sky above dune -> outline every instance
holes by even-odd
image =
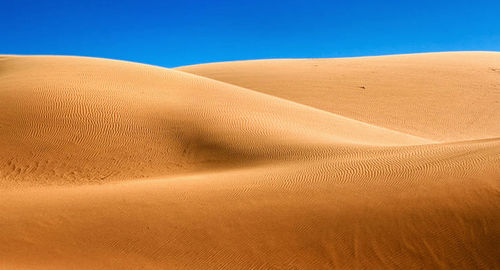
[[[133,61],[169,67],[209,62],[271,58],[311,58],[360,56],[445,51],[500,50],[500,1],[313,1],[271,1],[202,1],[198,0],[170,1],[106,1],[102,0],[76,1],[41,1],[18,0],[2,2],[0,54],[38,54],[91,56]]]

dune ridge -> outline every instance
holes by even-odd
[[[500,74],[494,70],[500,63],[500,52],[462,52],[337,59],[264,60],[207,64],[169,69],[122,61],[81,57],[43,56],[0,56],[0,63],[0,268],[11,269],[421,269],[499,269],[500,215],[500,128]]]

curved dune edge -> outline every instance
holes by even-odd
[[[403,116],[394,113],[391,101],[386,101],[387,109],[384,113],[365,99],[350,100],[353,110],[363,106],[374,116],[368,119],[364,110],[353,120],[345,106],[335,110],[323,107],[334,95],[326,93],[322,102],[313,91],[335,90],[339,100],[348,101],[350,96],[329,82],[318,88],[310,88],[311,100],[286,99],[286,88],[292,82],[305,86],[307,76],[321,85],[321,72],[306,73],[284,85],[282,79],[287,70],[277,59],[258,63],[271,68],[256,72],[254,62],[216,64],[199,67],[199,75],[134,63],[93,58],[42,56],[0,56],[0,269],[411,269],[500,269],[498,244],[500,240],[500,132],[488,122],[499,115],[488,106],[495,106],[496,77],[483,74],[482,53],[443,54],[395,56],[325,61],[325,73],[335,61],[347,61],[334,71],[354,75],[352,68],[366,62],[369,68],[407,63],[407,77],[412,78],[412,66],[419,62],[418,70],[428,75],[432,73],[451,74],[453,69],[435,66],[436,62],[454,63],[463,86],[460,91],[472,94],[467,87],[475,85],[470,110],[489,114],[457,134],[468,110],[454,111],[456,118],[446,125],[450,115],[435,115],[436,123],[431,121],[429,112],[435,110],[434,103],[421,103],[422,120],[402,109]],[[290,74],[303,70],[306,60],[287,60]],[[453,92],[443,95],[443,88],[425,90],[444,103]],[[275,88],[261,88],[272,76],[276,76]],[[383,75],[380,80],[401,76],[396,72]],[[421,127],[422,123],[429,124],[419,132],[407,127]],[[446,109],[460,109],[463,104],[454,103]],[[372,94],[389,96],[377,87]],[[253,87],[240,83],[255,78]],[[377,113],[394,118],[384,121]],[[400,94],[406,97],[412,96],[408,90]],[[476,76],[485,80],[479,85]],[[221,81],[211,79],[223,75]]]

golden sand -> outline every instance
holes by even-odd
[[[128,62],[93,58],[49,56],[0,56],[0,269],[491,269],[500,268],[500,94],[500,52],[461,52],[336,59],[295,59],[246,61],[206,64],[169,69]]]

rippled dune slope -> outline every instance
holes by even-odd
[[[343,59],[269,60],[217,63],[169,69],[121,61],[79,57],[43,56],[0,56],[0,269],[435,269],[494,269],[500,267],[500,104],[500,53],[475,52],[407,55]]]

